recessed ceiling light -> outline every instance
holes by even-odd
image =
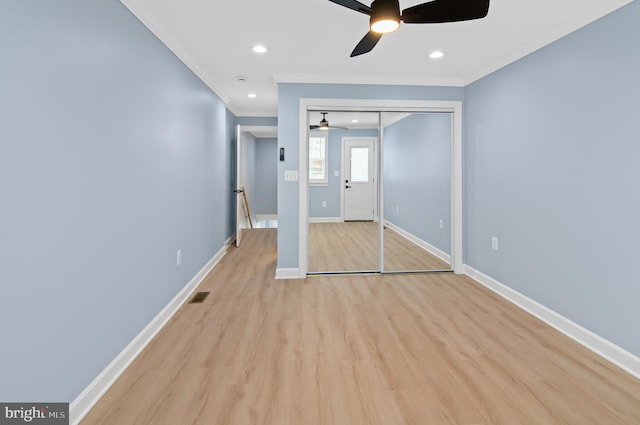
[[[240,82],[245,82],[249,79],[248,78],[247,76],[239,75],[237,77],[236,75],[236,80]]]
[[[250,98],[255,98],[258,96],[254,93],[249,93],[248,96]]]
[[[267,52],[267,48],[265,46],[261,45],[256,45],[253,47],[253,51],[256,53],[265,53]]]
[[[443,57],[444,55],[445,54],[441,51],[437,51],[437,50],[430,53],[429,57],[433,59],[438,59]]]
[[[350,122],[355,123],[359,122],[358,121],[357,119],[354,119]]]

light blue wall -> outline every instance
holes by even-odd
[[[342,137],[378,137],[378,129],[371,130],[363,129],[354,129],[352,130],[331,130],[328,132],[329,136],[328,157],[328,185],[324,186],[313,186],[309,188],[309,217],[314,218],[339,217],[342,215],[340,202],[342,183],[344,180],[341,175],[335,176],[335,171],[341,172],[342,142]],[[327,201],[327,207],[322,207],[322,201]]]
[[[384,219],[450,255],[451,252],[451,114],[446,113],[412,114],[386,127],[384,131],[384,160],[383,175],[385,210]],[[443,220],[443,230],[439,226],[439,220]]]
[[[0,3],[0,218],[0,401],[72,401],[223,246],[232,229],[230,195],[231,126],[236,122],[222,102],[130,13],[116,0],[29,0],[5,0]],[[182,266],[176,266],[176,250],[182,249]]]
[[[254,209],[256,214],[277,214],[277,175],[278,151],[277,138],[258,138],[256,146],[255,173],[256,177],[255,182],[255,205]]]
[[[471,85],[466,88],[464,159],[465,209],[465,262],[633,353],[640,356],[640,307],[640,280],[637,269],[640,235],[640,165],[640,47],[640,2],[634,2],[537,52]],[[491,251],[491,236],[499,237],[499,251]]]
[[[278,212],[279,216],[278,243],[278,268],[298,268],[298,228],[299,224],[298,215],[298,182],[284,182],[284,170],[299,170],[299,103],[301,98],[364,99],[380,99],[387,100],[391,99],[408,100],[463,100],[464,94],[464,88],[448,87],[397,86],[355,85],[327,84],[307,84],[279,83],[278,88],[278,135],[279,145],[286,148],[286,157],[284,162],[279,162],[278,171]]]

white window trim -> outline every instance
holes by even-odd
[[[313,137],[320,137],[325,139],[324,148],[325,146],[325,161],[324,166],[325,170],[325,179],[309,179],[308,184],[310,186],[329,186],[329,169],[328,164],[329,154],[328,150],[329,140],[329,136],[328,131],[315,131],[309,133],[309,139]],[[307,167],[310,160],[307,157]],[[309,140],[307,144],[309,144]]]

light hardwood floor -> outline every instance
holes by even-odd
[[[333,222],[331,223],[309,223],[309,271],[313,272],[360,271],[378,270],[378,222]],[[385,229],[385,270],[392,271],[433,270],[450,270],[450,265],[414,244],[391,229]]]
[[[185,304],[83,420],[82,425],[166,424],[239,425],[352,425],[525,424],[628,425],[640,423],[640,382],[468,278],[452,274],[320,277],[303,280],[275,280],[276,254],[276,231],[272,229],[249,230],[241,248],[232,248],[198,289],[212,292],[203,304]]]

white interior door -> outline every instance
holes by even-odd
[[[374,165],[375,151],[375,139],[371,138],[355,139],[357,138],[344,138],[343,143],[344,177],[343,181],[344,201],[344,221],[370,221],[374,220],[375,190],[375,169]]]

